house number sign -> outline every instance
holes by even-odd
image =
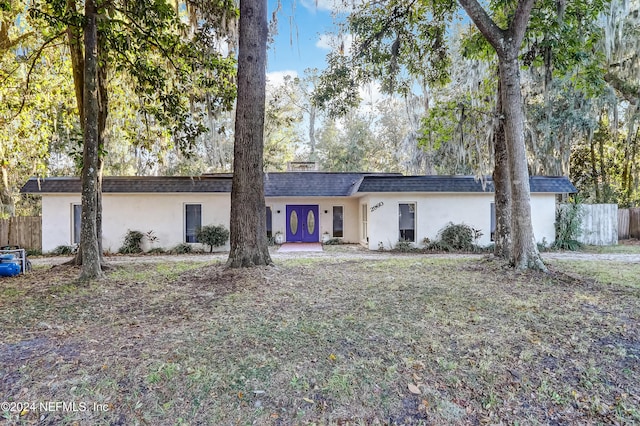
[[[370,212],[373,212],[384,205],[384,204],[382,201],[378,203],[377,204],[370,207]]]

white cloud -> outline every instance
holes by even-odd
[[[353,42],[353,36],[350,34],[337,35],[335,34],[321,34],[316,44],[318,48],[331,51],[339,50],[343,50],[343,54],[350,54]]]
[[[298,72],[294,70],[285,70],[272,72],[267,73],[266,78],[267,76],[267,84],[273,86],[278,86],[282,85],[286,76],[290,76],[293,78],[298,77]]]

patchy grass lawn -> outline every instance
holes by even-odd
[[[280,261],[278,267],[226,272],[221,266],[197,263],[126,265],[110,270],[106,281],[83,288],[72,283],[79,271],[65,267],[39,269],[28,276],[0,279],[0,398],[4,398],[0,416],[8,424],[108,424],[115,425],[228,424],[477,424],[481,423],[532,424],[630,424],[640,422],[640,310],[639,265],[615,263],[552,261],[550,274],[519,274],[502,269],[496,263],[474,259],[435,259],[428,256],[407,255],[375,260],[302,258]]]
[[[630,239],[628,240],[620,240],[617,245],[601,246],[583,246],[580,251],[588,253],[607,254],[640,254],[640,240],[636,239]]]

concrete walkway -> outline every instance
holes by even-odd
[[[280,246],[277,253],[296,252],[322,252],[323,248],[321,243],[305,243],[302,242],[298,243],[285,243]]]

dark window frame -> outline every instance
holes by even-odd
[[[399,232],[398,237],[399,241],[416,242],[416,226],[417,228],[416,218],[417,202],[405,202],[398,204],[398,218]],[[406,218],[403,226],[403,206],[407,206],[405,214],[410,214],[412,217],[412,227],[407,227]]]
[[[81,232],[82,210],[82,205],[77,203],[73,203],[71,208],[72,212],[72,234],[71,236],[72,244],[80,244]]]
[[[197,231],[202,225],[202,203],[184,203],[184,243],[197,243]],[[198,223],[194,225],[190,224],[190,220],[196,219]],[[190,214],[190,208],[195,210]]]
[[[265,210],[266,220],[266,230],[267,238],[269,239],[273,237],[273,211],[271,207],[272,206],[266,206]]]
[[[336,205],[332,207],[332,236],[335,238],[344,238],[344,206],[340,205]],[[340,209],[338,214],[340,215],[336,219],[336,209]]]

